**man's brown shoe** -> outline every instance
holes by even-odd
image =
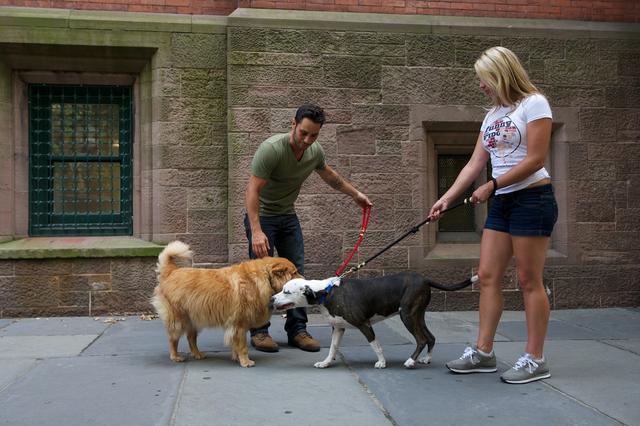
[[[251,345],[255,348],[260,351],[267,352],[278,352],[279,350],[278,344],[274,341],[268,333],[258,333],[251,337]]]
[[[302,350],[312,352],[318,352],[320,349],[320,342],[312,337],[307,331],[301,331],[292,338],[288,338],[288,344],[299,348]]]

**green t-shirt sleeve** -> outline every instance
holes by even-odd
[[[323,170],[326,166],[326,160],[325,153],[322,147],[319,143],[316,143],[318,148],[317,158],[318,164],[317,162],[316,170]]]
[[[268,180],[277,164],[279,159],[276,151],[273,146],[267,143],[262,143],[258,148],[253,158],[251,165],[251,171],[254,176],[263,179]]]

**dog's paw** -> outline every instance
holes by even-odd
[[[252,360],[248,360],[246,361],[241,361],[240,363],[241,367],[248,368],[253,367],[255,366],[255,362]]]
[[[322,361],[318,362],[317,361],[314,365],[315,368],[326,368],[330,366],[331,364],[330,362]]]
[[[382,369],[386,368],[386,361],[377,361],[374,366],[374,368],[378,369]]]
[[[404,362],[404,367],[408,369],[414,369],[415,367],[415,362],[411,357]]]
[[[418,359],[418,362],[422,364],[430,364],[431,362],[431,355],[428,355],[424,357]]]
[[[198,352],[193,354],[194,359],[199,360],[206,358],[205,354],[201,352]]]
[[[184,357],[178,356],[173,356],[169,358],[174,362],[184,362]]]

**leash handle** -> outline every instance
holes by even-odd
[[[373,260],[404,239],[409,235],[417,233],[422,226],[430,222],[431,220],[428,216],[428,218],[419,223],[404,234],[395,240],[380,251],[364,261],[351,268],[346,272],[341,275],[340,273],[344,270],[344,268],[353,255],[354,251],[335,275],[341,277],[357,271]],[[455,209],[468,204],[473,204],[469,196],[453,206],[442,211],[441,214]]]
[[[363,214],[360,231],[358,239],[351,252],[336,272],[336,277],[341,277],[345,268],[351,260],[358,249],[364,238],[364,235],[367,229],[369,222],[372,210],[371,206],[363,206]]]

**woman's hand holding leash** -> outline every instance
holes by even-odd
[[[486,202],[494,195],[497,189],[497,180],[493,178],[487,182],[476,189],[473,193],[470,199],[473,204],[478,204]]]

